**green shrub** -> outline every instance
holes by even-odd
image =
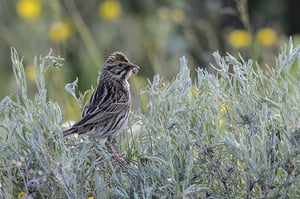
[[[34,99],[28,99],[26,81],[22,63],[16,51],[12,48],[12,58],[13,68],[20,94],[5,97],[0,104],[0,140],[1,144],[0,163],[0,198],[15,198],[22,191],[37,198],[87,198],[91,195],[95,198],[296,198],[300,197],[299,158],[300,131],[299,123],[300,107],[299,103],[300,95],[298,70],[294,70],[300,50],[300,46],[293,48],[291,44],[278,56],[276,66],[267,66],[262,69],[250,60],[246,61],[241,57],[236,58],[228,54],[224,57],[214,52],[216,75],[200,69],[197,72],[197,80],[193,81],[190,77],[187,61],[183,56],[180,60],[181,70],[172,82],[164,82],[157,74],[142,94],[148,97],[147,113],[139,111],[133,113],[127,131],[120,134],[117,139],[120,150],[128,164],[124,165],[115,162],[103,142],[83,136],[62,139],[62,128],[63,114],[58,105],[47,98],[44,75],[48,68],[58,64],[62,59],[49,55],[33,59],[37,74],[36,81],[37,91]],[[82,104],[83,95],[77,98],[74,91],[76,81],[65,88]]]

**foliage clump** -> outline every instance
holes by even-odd
[[[291,69],[297,67],[300,47],[293,48],[291,43],[289,47],[284,48],[278,57],[276,66],[266,66],[262,69],[251,60],[245,61],[242,57],[236,58],[228,54],[223,57],[214,52],[216,75],[201,69],[197,70],[197,78],[194,82],[190,76],[187,61],[184,57],[180,59],[181,70],[171,82],[164,82],[157,74],[142,94],[148,97],[147,112],[138,111],[133,113],[126,133],[121,133],[117,140],[120,150],[127,161],[126,165],[115,162],[110,151],[98,140],[82,136],[62,139],[63,114],[58,104],[48,99],[44,76],[45,71],[60,59],[50,55],[33,59],[37,74],[36,79],[37,91],[34,99],[28,99],[26,79],[22,63],[14,49],[12,49],[12,60],[14,72],[20,94],[5,97],[0,103],[0,172],[0,198],[15,197],[21,192],[40,198],[87,198],[91,196],[95,198],[296,198],[300,197],[299,159],[300,129],[299,122],[300,106],[299,73]],[[68,89],[75,97],[74,89]],[[79,104],[81,98],[77,98]]]

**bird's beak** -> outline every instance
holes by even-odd
[[[129,64],[130,68],[134,74],[136,74],[140,68],[140,67],[134,64],[130,63]]]

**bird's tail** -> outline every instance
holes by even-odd
[[[63,131],[63,137],[64,137],[77,133],[77,128],[72,127],[68,129]]]

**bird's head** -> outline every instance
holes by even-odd
[[[140,67],[130,62],[126,56],[121,52],[115,52],[111,54],[106,60],[103,67],[102,72],[108,72],[110,76],[114,79],[119,80],[128,80],[132,73],[136,74],[138,72],[139,68]]]

